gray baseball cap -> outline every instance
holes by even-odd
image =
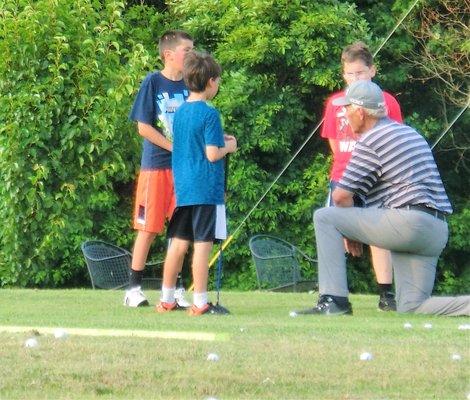
[[[332,104],[336,106],[344,106],[352,104],[358,105],[358,106],[373,110],[380,110],[385,109],[385,102],[383,93],[379,86],[370,80],[358,80],[349,85],[345,92],[345,96],[337,98],[332,101]]]

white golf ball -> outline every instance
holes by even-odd
[[[432,327],[433,327],[431,323],[426,323],[423,325],[425,329],[432,329]]]
[[[220,357],[215,353],[209,353],[207,357],[208,362],[209,361],[213,361],[215,362],[219,361]]]
[[[460,361],[462,358],[460,354],[452,354],[451,357],[452,360],[455,361]]]
[[[294,317],[293,318],[298,316],[298,315],[295,311],[291,311],[289,314],[290,317]]]
[[[240,332],[244,332],[245,330],[245,328],[241,327],[240,330]]]
[[[65,340],[68,336],[68,332],[65,330],[61,328],[57,328],[59,329],[54,330],[54,336],[56,339],[60,339]]]
[[[373,357],[371,353],[365,352],[360,355],[360,360],[365,361],[369,361],[373,359]]]
[[[403,327],[406,329],[410,329],[412,328],[412,324],[408,322],[404,323]]]
[[[34,348],[38,346],[39,344],[36,338],[30,338],[26,340],[24,344],[24,347],[29,348]]]
[[[463,325],[459,325],[458,329],[461,330],[469,330],[470,328],[470,324],[461,324]]]

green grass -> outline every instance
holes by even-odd
[[[228,336],[228,340],[211,342],[120,337],[101,337],[71,336],[64,342],[46,334],[39,335],[39,348],[27,349],[22,346],[31,333],[0,333],[0,399],[206,399],[210,397],[225,399],[465,399],[470,390],[470,331],[459,330],[457,326],[470,323],[469,318],[430,317],[377,312],[377,296],[351,296],[355,316],[329,317],[289,317],[290,310],[312,305],[317,296],[305,294],[243,293],[222,293],[222,302],[233,315],[192,318],[180,311],[159,316],[152,308],[128,309],[121,305],[123,292],[82,290],[18,290],[2,289],[0,293],[0,325],[21,326],[45,327],[214,332]],[[359,361],[359,355],[365,351],[372,352],[373,361]],[[220,361],[212,362],[205,360],[211,351],[220,355]],[[453,352],[462,355],[462,361],[451,361]],[[154,304],[158,293],[147,292]],[[404,322],[410,322],[414,327],[408,330],[403,328]],[[432,323],[433,329],[424,329],[424,323]]]

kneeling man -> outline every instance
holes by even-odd
[[[297,313],[304,314],[352,314],[352,309],[348,299],[348,290],[343,239],[345,240],[347,251],[355,256],[362,255],[362,243],[391,250],[396,290],[397,311],[442,315],[470,315],[470,296],[448,297],[431,297],[438,258],[448,241],[448,229],[446,218],[452,210],[429,146],[423,137],[410,127],[387,118],[383,92],[374,82],[361,80],[351,84],[343,97],[335,99],[334,104],[345,107],[346,116],[353,131],[360,135],[347,168],[332,195],[336,207],[319,208],[313,216],[317,247],[320,297],[316,306]],[[353,198],[355,194],[364,200],[365,208],[354,207]]]

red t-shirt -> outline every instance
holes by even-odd
[[[333,161],[330,172],[330,180],[335,181],[339,181],[349,161],[358,137],[351,129],[349,125],[342,106],[334,106],[332,103],[333,99],[344,96],[344,90],[331,95],[327,100],[324,112],[324,121],[322,126],[321,135],[323,138],[336,140],[338,145],[338,151],[333,156]],[[388,116],[399,123],[403,123],[400,107],[396,99],[388,93],[384,91],[384,97],[388,112]]]

